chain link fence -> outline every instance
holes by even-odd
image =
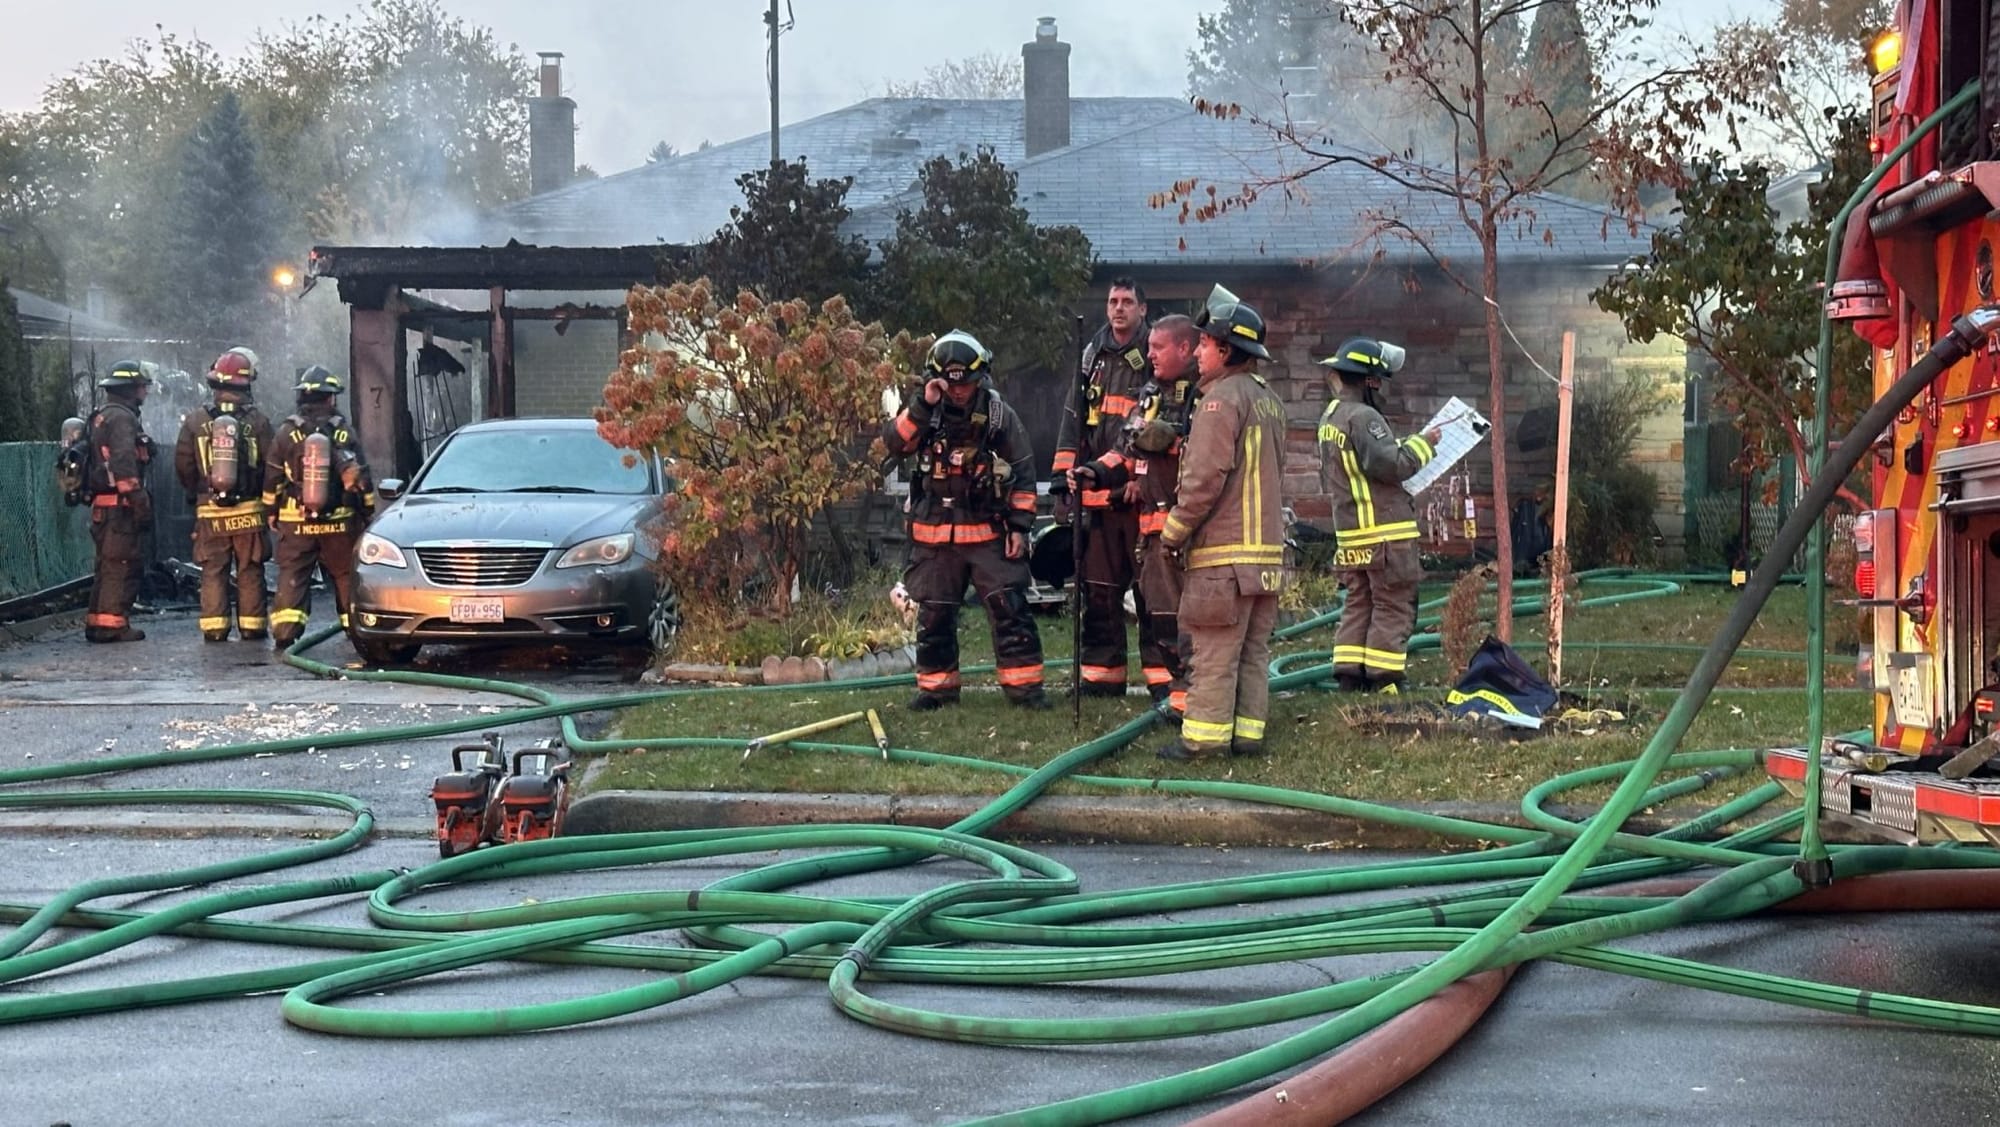
[[[93,548],[89,534],[89,508],[65,506],[55,482],[53,468],[59,444],[55,442],[0,443],[0,493],[14,499],[10,519],[0,522],[0,598],[12,598],[42,590],[92,572]]]

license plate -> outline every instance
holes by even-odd
[[[504,600],[499,598],[451,598],[449,608],[449,620],[454,623],[477,624],[497,624],[504,621]]]

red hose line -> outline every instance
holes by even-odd
[[[1365,1110],[1415,1076],[1450,1049],[1480,1019],[1498,997],[1515,968],[1510,966],[1469,976],[1376,1028],[1311,1068],[1191,1123],[1190,1127],[1319,1127],[1340,1123]],[[2000,910],[2000,869],[1928,870],[1871,874],[1842,879],[1825,888],[1810,890],[1767,910],[1776,913],[1832,913],[1888,911],[1961,911]],[[1594,890],[1601,895],[1678,897],[1706,883],[1703,877],[1678,877],[1635,882]]]
[[[1450,1049],[1483,1015],[1500,994],[1516,969],[1511,966],[1474,974],[1455,983],[1355,1040],[1318,1064],[1237,1103],[1191,1122],[1190,1127],[1313,1127],[1340,1123],[1363,1111],[1413,1077]]]

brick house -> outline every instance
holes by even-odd
[[[1019,199],[1036,223],[1081,227],[1096,251],[1098,284],[1127,273],[1142,281],[1158,313],[1191,310],[1217,281],[1259,308],[1269,322],[1275,360],[1263,367],[1290,407],[1293,435],[1287,462],[1287,498],[1304,520],[1323,520],[1330,509],[1319,489],[1312,431],[1327,394],[1317,361],[1348,335],[1377,335],[1408,346],[1411,363],[1392,388],[1392,422],[1414,426],[1454,394],[1486,410],[1487,371],[1482,306],[1410,241],[1370,238],[1370,215],[1392,214],[1414,227],[1455,267],[1476,278],[1478,245],[1442,200],[1409,196],[1367,168],[1340,164],[1209,223],[1181,222],[1177,207],[1151,207],[1149,199],[1190,177],[1226,196],[1299,163],[1254,125],[1199,115],[1178,98],[1071,98],[1068,91],[1068,46],[1047,20],[1024,50],[1025,100],[873,99],[782,129],[781,152],[805,159],[814,177],[851,176],[849,230],[873,241],[891,233],[897,211],[916,206],[915,171],[923,161],[988,146],[1018,175]],[[1660,479],[1655,520],[1670,544],[1682,533],[1681,396],[1686,350],[1676,342],[1637,347],[1586,296],[1611,270],[1646,248],[1646,237],[1594,205],[1549,195],[1535,202],[1533,219],[1502,235],[1500,266],[1512,432],[1526,410],[1552,401],[1562,331],[1576,331],[1579,382],[1630,370],[1656,378],[1670,404],[1645,428],[1637,458]],[[769,135],[750,137],[598,180],[563,185],[561,146],[573,144],[572,107],[545,61],[543,97],[530,100],[533,141],[559,158],[537,161],[537,195],[485,215],[479,237],[495,254],[638,253],[706,240],[741,198],[734,179],[769,162]],[[622,338],[621,291],[599,287],[562,289],[551,283],[532,316],[512,308],[463,338],[470,366],[506,369],[469,406],[472,417],[501,413],[576,415],[595,407]],[[1067,374],[1027,370],[1008,374],[1002,390],[1026,419],[1046,470]],[[1428,491],[1433,508],[1468,494],[1478,500],[1478,537],[1490,541],[1496,527],[1487,503],[1488,453],[1478,449],[1461,464],[1467,474]],[[1519,497],[1552,479],[1553,451],[1509,449],[1509,481]],[[351,288],[414,332],[410,311],[394,297],[415,278],[390,272]],[[1462,499],[1425,519],[1444,549],[1465,551]],[[493,289],[493,309],[501,309],[501,283],[453,274],[452,289]],[[403,383],[399,359],[374,363],[380,380]],[[1082,313],[1096,321],[1100,288]],[[371,377],[357,351],[356,384]],[[399,385],[388,400],[407,403],[411,392]]]

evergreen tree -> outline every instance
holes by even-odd
[[[1072,336],[1068,310],[1089,286],[1092,258],[1089,240],[1076,227],[1037,227],[1017,201],[1016,174],[983,147],[977,155],[931,159],[918,171],[923,203],[919,210],[899,213],[895,235],[882,243],[878,294],[885,323],[918,334],[940,334],[956,326],[971,332],[995,353],[998,368],[1061,367]]]
[[[270,317],[270,272],[286,258],[282,226],[258,166],[256,149],[235,93],[226,90],[183,144],[170,193],[171,223],[165,233],[165,257],[175,266],[176,288],[164,298],[166,323],[181,325],[204,339],[247,338]]]
[[[1536,11],[1526,50],[1526,69],[1563,133],[1574,132],[1595,106],[1594,81],[1595,61],[1574,0],[1553,0]]]
[[[802,160],[772,163],[768,168],[739,176],[736,181],[745,203],[731,208],[731,220],[701,248],[701,268],[721,294],[733,296],[741,287],[755,289],[772,303],[802,298],[815,305],[836,294],[857,295],[868,254],[865,242],[838,231],[851,213],[844,200],[852,178],[811,180]]]

